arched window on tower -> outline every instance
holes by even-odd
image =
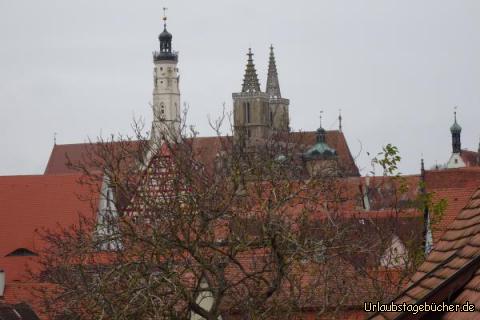
[[[250,104],[251,103],[247,102],[245,103],[244,104],[244,123],[246,124],[250,123]]]
[[[160,107],[160,118],[163,119],[165,118],[165,107],[163,103],[162,103]]]

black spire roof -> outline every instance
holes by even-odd
[[[456,110],[454,113],[454,122],[452,126],[450,128],[452,139],[452,149],[453,153],[461,153],[461,132],[462,128],[461,127],[457,122],[456,115]]]
[[[461,132],[462,128],[461,127],[457,122],[456,114],[456,110],[454,113],[454,122],[452,126],[451,125],[450,129],[452,133],[457,132]]]
[[[158,38],[160,43],[160,51],[158,52],[154,52],[154,61],[167,60],[177,61],[178,57],[177,53],[173,51],[172,50],[172,35],[171,33],[167,31],[166,21],[167,19],[165,15],[163,19],[164,21],[164,28],[162,32],[160,34]]]

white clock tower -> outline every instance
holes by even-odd
[[[151,140],[158,142],[167,139],[171,141],[177,140],[180,136],[180,102],[179,77],[177,65],[178,61],[178,53],[172,50],[172,34],[167,31],[166,24],[166,16],[164,16],[164,31],[159,35],[160,47],[160,51],[153,52],[154,70],[153,110],[153,119],[151,136]]]

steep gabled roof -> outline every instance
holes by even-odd
[[[437,170],[429,170],[425,172],[425,183],[427,192],[433,193],[433,199],[435,203],[444,198],[447,202],[447,206],[439,222],[433,226],[433,240],[435,244],[447,228],[454,220],[462,209],[468,202],[471,197],[480,184],[480,167],[471,167],[469,168],[460,168]]]
[[[439,304],[443,302],[463,304],[467,301],[477,305],[475,313],[455,313],[447,312],[435,315],[435,319],[475,319],[480,317],[480,310],[478,306],[480,295],[478,288],[480,281],[480,189],[477,189],[469,202],[449,227],[417,272],[412,278],[407,288],[392,302],[400,304],[404,302],[412,304],[435,303]],[[412,313],[386,312],[373,315],[371,319],[430,319],[434,314],[424,313]]]
[[[336,150],[339,161],[339,165],[345,172],[347,176],[360,176],[359,171],[354,159],[351,153],[347,143],[344,135],[342,131],[336,130],[330,130],[326,132],[326,143],[332,148]],[[292,141],[296,141],[297,143],[305,145],[305,150],[316,143],[316,131],[307,131],[305,132],[291,132],[290,135]]]
[[[92,162],[97,154],[100,153],[106,144],[111,144],[113,149],[114,147],[120,151],[126,150],[125,152],[129,151],[133,155],[141,146],[141,141],[123,141],[121,142],[85,143],[54,145],[47,165],[44,174],[58,174],[75,173],[79,172],[71,168],[68,164],[68,160],[73,164],[84,163],[85,161]],[[92,169],[100,169],[98,168],[89,168]]]
[[[67,165],[67,159],[74,164],[80,163],[90,159],[98,151],[103,147],[102,143],[80,143],[76,144],[55,145],[50,156],[47,166],[44,173],[47,174],[57,174],[76,172]],[[198,153],[201,162],[207,165],[212,165],[218,153],[225,150],[225,146],[232,143],[232,138],[229,136],[214,136],[210,137],[198,137],[186,139],[187,143],[190,143],[194,152]],[[342,132],[336,130],[326,131],[326,143],[337,151],[340,165],[346,172],[348,176],[359,176],[359,171],[351,154],[348,145]],[[293,142],[303,145],[305,150],[316,142],[316,131],[309,132],[294,132],[290,133],[288,138]],[[131,151],[132,157],[137,156],[142,147],[142,141],[125,141],[121,142],[107,142],[114,148]],[[132,158],[131,163],[136,161]]]

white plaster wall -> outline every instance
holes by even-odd
[[[459,168],[464,167],[466,166],[459,153],[453,153],[450,158],[446,165],[447,168]]]
[[[213,307],[214,299],[212,294],[208,289],[208,282],[203,279],[200,283],[200,287],[202,291],[199,293],[196,299],[196,303],[205,310],[209,310]],[[203,320],[204,318],[193,312],[192,311],[190,318],[190,320]],[[222,320],[221,316],[217,319]]]
[[[160,137],[162,132],[170,136],[170,134],[180,134],[180,120],[181,114],[180,101],[179,78],[177,63],[174,61],[156,61],[154,69],[154,79],[153,102],[153,128],[152,137],[156,138]]]
[[[400,239],[395,235],[393,235],[390,246],[387,249],[382,256],[380,262],[383,267],[391,268],[396,267],[400,267],[404,266],[407,258],[407,252],[406,248]]]

